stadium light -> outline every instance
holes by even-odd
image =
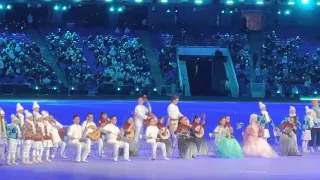
[[[195,0],[195,4],[202,4],[204,2],[201,0]]]

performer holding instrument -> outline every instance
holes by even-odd
[[[119,148],[123,148],[124,150],[124,160],[127,161],[131,161],[129,158],[129,143],[119,140],[120,133],[120,129],[116,126],[117,120],[116,116],[111,116],[110,119],[110,123],[105,126],[100,130],[107,135],[107,142],[108,144],[112,144],[114,148],[113,153],[113,159],[116,163],[118,160]]]
[[[184,115],[182,114],[181,114],[179,109],[177,105],[179,101],[179,97],[177,96],[173,96],[172,101],[171,99],[171,104],[169,105],[167,109],[168,117],[168,124],[169,130],[173,138],[175,138],[175,132],[178,128],[178,119]]]
[[[57,151],[58,147],[60,147],[60,156],[64,159],[66,159],[64,152],[65,152],[66,144],[64,141],[64,133],[67,132],[67,129],[62,126],[51,114],[49,117],[48,123],[50,123],[52,127],[51,132],[52,133],[53,149],[51,156],[51,157],[53,160],[55,156]]]
[[[196,158],[196,156],[198,153],[197,145],[195,143],[194,138],[195,137],[191,136],[191,131],[192,127],[189,122],[188,118],[184,116],[183,116],[179,118],[178,138],[178,142],[179,156],[182,158],[187,159]]]
[[[160,140],[158,137],[158,136],[160,132],[157,126],[157,118],[152,118],[150,121],[150,126],[147,127],[146,132],[146,142],[152,146],[152,160],[155,160],[156,158],[157,152],[157,148],[160,148],[162,153],[163,159],[166,160],[170,160],[167,158],[166,149],[166,144],[160,141]]]
[[[194,142],[196,143],[198,151],[198,155],[207,155],[208,153],[208,145],[204,138],[204,126],[205,122],[206,114],[202,114],[202,122],[199,121],[201,121],[201,117],[199,116],[195,116],[193,121],[192,124],[192,134],[195,138],[194,137]]]
[[[102,154],[103,145],[103,141],[101,138],[101,134],[100,130],[93,121],[93,115],[92,113],[88,113],[87,116],[87,120],[82,123],[82,127],[86,136],[87,136],[86,141],[87,139],[88,144],[90,144],[94,143],[98,145],[98,154],[100,157],[104,157]],[[89,152],[90,154],[91,149],[90,147]]]
[[[134,141],[135,131],[134,120],[131,116],[127,121],[122,127],[121,129],[123,133],[123,141],[129,143],[129,155],[132,156],[138,156],[139,152],[138,145],[136,141]],[[124,154],[123,153],[122,148],[120,151],[120,155]]]
[[[158,134],[159,140],[159,141],[165,143],[166,147],[166,150],[167,156],[171,156],[172,154],[172,144],[170,140],[169,141],[170,136],[170,132],[168,128],[163,125],[164,123],[165,117],[161,117],[158,121],[157,126],[160,131],[159,136]]]
[[[138,104],[135,108],[134,115],[134,120],[136,132],[135,130],[135,136],[134,140],[137,142],[139,141],[139,137],[142,133],[143,129],[143,125],[147,126],[150,119],[151,114],[152,110],[151,106],[146,97],[146,96],[142,97],[139,97],[138,100]],[[145,106],[144,105],[145,99],[147,102],[147,107]]]
[[[76,147],[76,159],[75,161],[79,163],[82,162],[87,162],[85,163],[89,162],[86,160],[89,154],[90,146],[90,144],[86,141],[82,139],[85,133],[84,129],[79,125],[80,121],[80,117],[78,115],[74,115],[76,116],[73,116],[73,120],[74,124],[69,127],[67,134],[69,141],[69,145]],[[81,153],[81,152],[83,148],[85,152]]]

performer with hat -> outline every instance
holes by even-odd
[[[295,107],[291,106],[289,108],[289,115],[282,120],[281,124],[288,122],[289,122],[291,117],[294,118],[294,123],[297,128],[302,129],[301,124],[299,120],[299,118],[296,114],[296,110]]]
[[[34,113],[36,114],[34,117],[35,122],[36,132],[34,139],[33,155],[33,162],[36,163],[41,163],[42,161],[42,156],[44,148],[43,145],[43,139],[46,134],[45,135],[45,130],[43,122],[42,123],[43,119],[42,116],[38,113]]]
[[[33,113],[32,113],[35,119],[36,116],[40,115],[40,108],[39,104],[35,101],[33,103]]]
[[[16,108],[16,116],[19,120],[18,123],[20,130],[22,130],[24,123],[24,117],[23,112],[24,108],[22,107],[20,103],[17,103]],[[23,140],[18,139],[17,142],[18,140],[18,144],[16,158],[19,159],[21,158],[21,151],[23,144]]]
[[[23,154],[22,163],[25,164],[33,164],[30,160],[30,151],[33,145],[36,134],[36,126],[33,120],[33,115],[27,110],[25,110],[25,117],[26,119],[22,129],[22,136],[24,141],[23,148]],[[36,159],[36,157],[34,154],[33,156],[33,160],[35,163]],[[37,149],[32,150],[35,152],[36,150]]]
[[[305,107],[306,111],[306,116],[304,118],[303,130],[301,140],[302,138],[302,146],[303,152],[311,152],[308,149],[308,144],[311,139],[311,130],[314,125],[313,119],[311,111],[308,106]]]
[[[52,128],[51,130],[52,136],[53,145],[53,149],[52,153],[51,158],[54,159],[57,151],[58,147],[60,147],[60,154],[63,159],[66,159],[66,157],[64,153],[65,152],[66,144],[61,138],[59,134],[59,130],[63,129],[63,125],[58,122],[51,114],[49,117],[48,123],[50,123]]]
[[[46,159],[47,162],[51,162],[50,157],[50,148],[54,147],[53,146],[52,137],[52,125],[48,122],[50,118],[49,115],[50,114],[46,111],[42,111],[41,113],[43,118],[44,129],[45,133],[43,141],[44,151],[45,151]]]
[[[312,109],[311,114],[313,118],[314,125],[311,129],[311,141],[309,141],[309,144],[311,152],[314,152],[314,149],[313,149],[315,138],[316,140],[316,146],[318,147],[318,151],[320,151],[320,110],[319,105],[317,100],[313,100],[312,103]]]
[[[14,160],[16,160],[16,156],[18,144],[18,139],[20,139],[22,135],[21,134],[21,133],[18,122],[19,122],[19,120],[13,113],[11,116],[12,123],[11,124],[7,126],[7,130],[8,144],[9,144],[7,160],[7,165],[18,165],[18,163]]]
[[[7,123],[5,119],[5,114],[4,109],[3,111],[0,107],[0,158],[3,160],[5,160],[5,148],[7,144],[7,136],[6,129]]]
[[[266,141],[270,136],[269,129],[269,125],[270,123],[273,128],[276,128],[273,121],[270,116],[266,110],[266,105],[261,102],[259,102],[259,105],[261,112],[259,116],[259,118],[258,122],[257,122],[260,127],[264,128],[264,137]]]

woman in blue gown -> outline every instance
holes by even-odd
[[[233,136],[232,134],[232,130],[229,126],[225,126],[226,122],[226,118],[224,117],[223,117],[219,119],[219,124],[215,129],[213,133],[214,133],[215,137],[216,153],[216,157],[223,158],[240,158],[244,157],[243,152],[241,147],[237,141]]]

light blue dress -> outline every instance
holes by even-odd
[[[231,129],[227,127],[221,126],[217,126],[214,131],[216,138],[215,137],[216,151],[216,157],[223,158],[243,158],[244,156],[242,149],[240,145],[235,138],[228,138],[227,135],[228,137],[231,133]]]

